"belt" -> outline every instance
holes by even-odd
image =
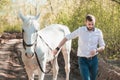
[[[95,56],[89,57],[79,57],[81,58],[89,60],[91,60],[96,57],[98,56],[96,54]]]

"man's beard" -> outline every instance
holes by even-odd
[[[87,30],[90,31],[94,31],[94,27],[90,28],[87,27]]]

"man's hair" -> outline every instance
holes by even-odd
[[[86,16],[86,22],[87,20],[90,21],[95,21],[95,17],[93,15],[89,14]]]

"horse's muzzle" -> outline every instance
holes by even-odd
[[[25,56],[29,58],[32,58],[34,56],[34,52],[33,54],[29,54],[25,53]]]

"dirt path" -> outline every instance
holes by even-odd
[[[9,40],[5,42],[5,43],[0,45],[0,80],[27,80],[27,76],[25,71],[23,67],[23,65],[21,65],[20,59],[20,55],[16,53],[16,52],[15,48],[16,44],[20,43],[20,40],[16,39],[11,39],[13,40]]]
[[[28,80],[27,77],[26,71],[25,71],[23,63],[21,58],[21,54],[20,50],[23,49],[22,46],[22,40],[18,39],[13,39],[9,40],[5,41],[5,42],[4,44],[0,44],[0,80]],[[60,67],[58,78],[57,80],[65,80],[65,75],[64,68],[65,67],[61,66]],[[45,75],[45,79],[43,80],[52,80],[52,70],[51,72]],[[71,76],[73,75],[70,75],[71,79],[69,80],[79,80],[77,79],[72,79],[75,78]],[[37,79],[38,78],[34,79],[37,80]]]
[[[0,38],[0,80],[28,80],[26,72],[24,68],[24,66],[21,58],[21,54],[22,54],[20,50],[22,50],[23,49],[22,44],[22,40],[20,39],[13,39],[9,38],[9,40],[2,41]],[[120,80],[120,69],[118,66],[116,69],[116,67],[112,65],[113,63],[111,65],[102,60],[99,60],[99,67],[98,80]],[[70,61],[71,68],[70,71],[71,69],[70,76],[70,80],[81,80],[78,67],[77,62],[76,52],[72,52],[71,54]],[[58,63],[60,68],[59,70],[58,79],[56,80],[65,80],[65,73],[64,66],[64,62],[62,54],[59,54],[58,59]],[[52,70],[51,72],[45,75],[45,79],[43,80],[52,80]],[[119,60],[117,64],[117,65],[119,64]],[[37,76],[36,79],[34,80],[37,80]],[[74,51],[73,49],[72,51]]]

